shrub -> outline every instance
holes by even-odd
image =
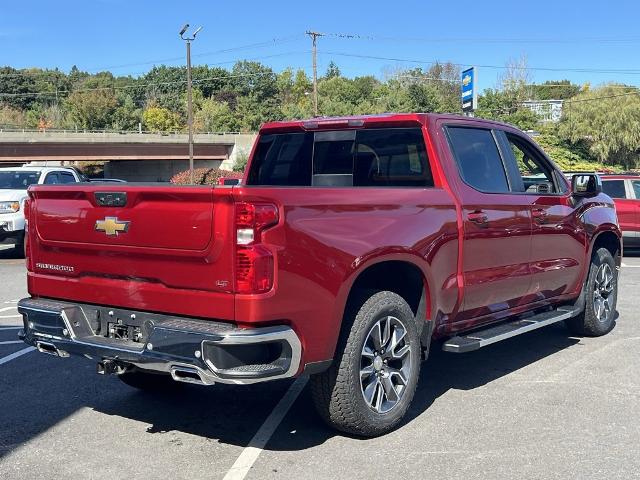
[[[194,176],[194,180],[193,184],[198,185],[217,185],[218,180],[223,177],[228,178],[243,178],[243,173],[235,172],[213,168],[197,168],[193,170]],[[173,176],[170,180],[171,184],[184,185],[191,185],[190,176],[190,170],[185,170]]]
[[[248,161],[248,155],[245,151],[241,151],[238,155],[235,163],[233,166],[233,171],[236,172],[243,172],[246,168]]]

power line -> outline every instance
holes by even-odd
[[[461,80],[443,79],[443,78],[423,76],[402,75],[398,75],[393,78],[402,79],[410,79],[428,81],[436,81],[453,84],[457,85],[462,83]]]
[[[448,64],[460,67],[465,67],[470,64],[466,64],[429,60],[431,61],[402,58],[387,57],[331,51],[322,51],[319,53],[355,58],[372,59],[381,60],[422,64]],[[597,73],[632,74],[640,74],[640,69],[604,69],[582,68],[565,68],[543,67],[518,67],[517,70],[536,70],[543,71],[566,72]],[[509,69],[510,67],[502,65],[486,65],[473,63],[476,67],[492,69]]]
[[[581,99],[568,100],[564,100],[563,103],[579,103],[593,101],[609,99],[634,95],[640,95],[640,90],[636,89],[635,91],[618,94],[609,95],[597,97]],[[629,88],[635,88],[634,86]]]
[[[474,37],[412,37],[382,36],[365,34],[341,33],[323,33],[327,37],[375,41],[411,42],[434,43],[460,43],[464,42],[483,43],[540,43],[544,44],[597,42],[598,43],[640,43],[640,36],[628,37],[575,37],[571,38],[563,37],[546,37],[528,38],[524,37],[500,38],[496,37],[492,38]]]

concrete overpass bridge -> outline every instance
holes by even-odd
[[[131,181],[148,181],[167,180],[173,175],[188,168],[188,136],[184,134],[136,133],[66,131],[9,130],[0,130],[0,166],[22,164],[32,162],[53,162],[67,165],[82,162],[105,161],[105,177],[120,178]],[[194,167],[218,167],[231,170],[238,157],[249,153],[255,134],[224,133],[194,134]]]

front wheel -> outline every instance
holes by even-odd
[[[593,255],[585,288],[585,308],[581,314],[564,322],[571,332],[578,335],[595,336],[603,336],[613,329],[615,322],[618,282],[617,270],[614,259],[608,249],[600,248]]]
[[[347,433],[365,436],[377,436],[388,432],[395,428],[405,415],[415,393],[420,369],[420,341],[414,316],[407,302],[397,294],[387,291],[380,291],[355,304],[345,316],[334,364],[326,371],[311,378],[313,400],[319,413],[328,424]]]

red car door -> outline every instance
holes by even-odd
[[[476,323],[494,319],[486,316],[520,305],[530,283],[528,264],[530,254],[531,220],[528,208],[520,196],[512,194],[500,151],[497,146],[494,130],[457,124],[449,124],[445,129],[459,175],[452,175],[460,197],[464,234],[462,244],[463,306],[452,329],[469,328]]]
[[[603,186],[603,192],[610,196],[615,202],[619,224],[623,234],[623,242],[625,247],[630,248],[637,248],[640,242],[640,212],[639,208],[640,200],[635,198],[640,198],[640,180],[632,180],[628,181],[620,177],[604,177],[602,182]],[[634,187],[634,181],[637,186]]]
[[[626,240],[625,246],[628,244],[629,248],[636,249],[640,249],[640,178],[632,178],[627,181],[627,185],[630,186],[630,191],[635,207],[635,222],[631,227],[630,231],[632,234]]]
[[[567,182],[563,176],[531,139],[517,132],[506,131],[502,133],[506,148],[504,150],[513,156],[513,172],[521,183],[523,201],[529,206],[532,221],[531,256],[529,261],[530,275],[530,282],[526,298],[527,302],[542,300],[564,294],[573,293],[581,288],[582,265],[584,261],[586,240],[581,229],[576,226],[577,221]]]

